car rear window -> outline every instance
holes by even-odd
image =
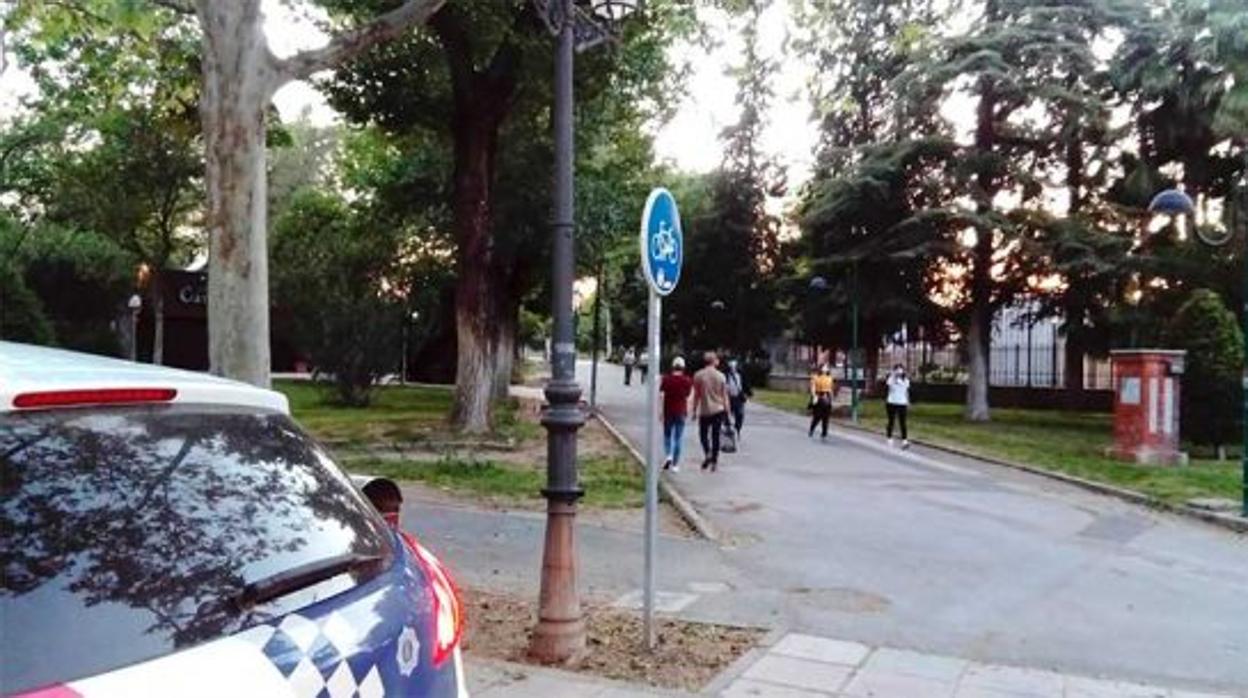
[[[364,581],[345,575],[243,612],[230,602],[247,583],[302,565],[345,554],[393,556],[385,525],[328,455],[285,416],[263,412],[198,406],[170,405],[145,407],[0,414],[0,692],[14,692],[93,675],[236,632]]]

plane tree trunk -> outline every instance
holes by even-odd
[[[165,0],[161,5],[197,14],[202,36],[200,112],[205,148],[209,258],[208,318],[210,371],[267,388],[270,380],[269,304],[268,295],[266,144],[265,113],[275,92],[284,84],[330,68],[427,20],[444,0],[410,0],[356,28],[337,34],[324,46],[279,59],[271,53],[262,25],[261,0],[196,0],[193,6],[181,0]]]

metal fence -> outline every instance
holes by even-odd
[[[1066,364],[1064,346],[1061,342],[1033,342],[995,342],[989,353],[989,385],[1002,387],[1064,388]],[[878,363],[881,373],[896,364],[904,365],[914,381],[936,383],[965,383],[967,379],[967,360],[964,352],[958,346],[935,346],[925,343],[911,342],[886,346],[878,350]],[[798,344],[774,346],[772,351],[773,373],[780,375],[803,375],[819,360],[831,360],[836,367],[836,376],[843,378],[847,375],[844,352],[838,352],[833,357],[826,351],[816,354],[814,347]],[[1091,356],[1085,356],[1083,387],[1091,390],[1112,388],[1112,376],[1108,360]]]

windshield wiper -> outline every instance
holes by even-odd
[[[238,609],[247,609],[268,601],[314,585],[344,573],[377,564],[384,560],[384,555],[376,554],[347,553],[304,564],[246,584],[240,592],[231,599]]]

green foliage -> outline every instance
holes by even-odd
[[[298,344],[306,350],[315,368],[332,375],[338,400],[346,406],[367,406],[373,385],[380,376],[397,369],[404,311],[392,285],[397,281],[398,240],[394,230],[380,222],[371,220],[332,195],[306,191],[292,202],[285,216],[277,224],[273,252],[273,282],[276,300],[292,313]]]
[[[1207,289],[1199,289],[1192,292],[1187,302],[1180,307],[1169,328],[1170,345],[1187,351],[1182,387],[1181,425],[1184,436],[1196,444],[1219,446],[1237,441],[1241,418],[1243,389],[1240,380],[1244,360],[1243,336],[1235,317],[1216,293]]]
[[[54,344],[54,335],[52,327],[45,316],[42,306],[37,296],[27,287],[20,271],[15,264],[5,262],[0,264],[0,339],[11,341],[48,345]]]
[[[0,258],[7,258],[23,277],[26,287],[35,294],[53,329],[52,335],[58,344],[66,348],[95,353],[117,355],[120,350],[112,324],[120,315],[133,288],[136,260],[108,237],[44,223],[31,227],[20,226],[10,220],[0,219]]]
[[[736,102],[740,110],[737,121],[720,133],[726,156],[719,170],[703,178],[684,181],[675,190],[681,213],[685,244],[681,289],[669,299],[683,348],[717,348],[748,356],[760,350],[765,339],[777,335],[783,326],[783,315],[777,312],[777,280],[782,258],[779,219],[767,210],[768,198],[785,192],[784,171],[760,148],[766,113],[773,96],[770,84],[779,66],[760,51],[758,27],[766,2],[743,2],[746,12],[740,24],[745,49],[740,62],[727,72],[736,79],[738,88]]]
[[[540,503],[546,476],[544,468],[499,461],[447,456],[433,461],[402,460],[398,461],[369,459],[348,461],[348,470],[401,480],[418,481],[437,488],[486,498],[499,503],[515,505],[536,505]],[[629,456],[595,456],[581,459],[577,464],[581,487],[585,490],[583,505],[592,508],[632,508],[642,506],[644,498],[644,484],[640,470]]]

